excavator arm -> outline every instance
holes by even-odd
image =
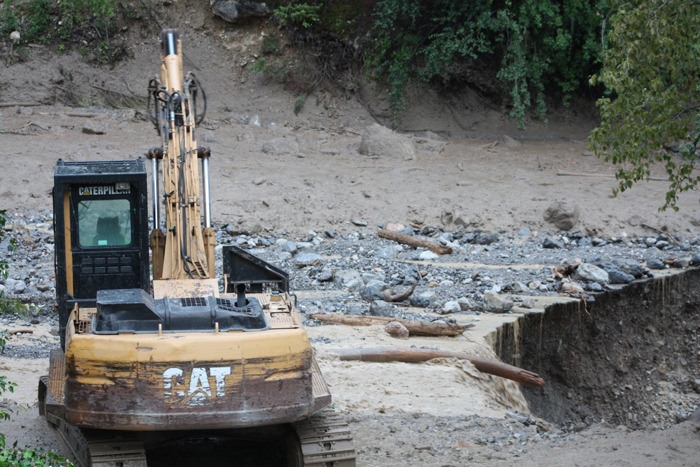
[[[153,255],[153,268],[154,280],[167,279],[205,279],[215,277],[214,262],[215,236],[211,227],[208,164],[210,150],[197,146],[196,135],[196,124],[202,121],[204,114],[197,115],[197,99],[200,91],[205,102],[204,94],[194,74],[190,72],[183,79],[183,67],[181,41],[177,30],[170,29],[162,31],[160,52],[161,62],[160,79],[153,78],[149,84],[149,112],[161,139],[161,146],[149,151],[148,156],[152,163],[153,217],[153,227],[150,238]],[[164,223],[161,228],[160,204],[162,199],[164,208]],[[162,177],[162,198],[159,182]],[[201,160],[201,178],[198,164]],[[202,227],[202,214],[205,223]]]

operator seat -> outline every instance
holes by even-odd
[[[93,239],[93,244],[97,246],[104,246],[123,245],[126,243],[122,234],[118,216],[114,216],[110,217],[99,217],[97,221],[96,234]]]

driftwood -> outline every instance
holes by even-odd
[[[9,334],[13,335],[22,334],[33,334],[33,330],[29,329],[16,329],[12,330],[9,330]]]
[[[544,386],[544,379],[535,373],[498,361],[487,360],[471,356],[458,352],[443,351],[427,349],[392,349],[370,348],[368,349],[341,349],[334,351],[342,360],[356,360],[368,362],[399,362],[418,363],[437,358],[455,358],[469,360],[479,371],[533,386]]]
[[[379,229],[377,233],[379,237],[380,237],[417,248],[423,247],[439,255],[451,254],[453,252],[452,248],[427,240],[415,237],[398,232],[385,229]]]
[[[615,174],[597,173],[587,173],[565,172],[559,172],[555,175],[560,176],[567,176],[583,178],[616,178]],[[649,177],[648,180],[651,181],[658,181],[665,182],[669,180],[667,179],[657,177]]]
[[[337,324],[355,326],[365,326],[381,324],[386,324],[393,321],[398,322],[405,326],[411,335],[432,336],[456,336],[464,333],[467,328],[473,327],[473,324],[466,325],[462,325],[455,323],[433,322],[428,322],[395,318],[371,316],[362,316],[318,313],[320,314],[310,314],[309,317],[330,324]]]
[[[4,103],[0,103],[0,108],[15,107],[15,106],[20,107],[28,107],[39,106],[44,105],[44,104],[37,102],[6,102]]]

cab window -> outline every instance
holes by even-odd
[[[126,246],[130,244],[132,236],[131,215],[131,203],[128,199],[92,200],[81,200],[78,205],[78,238],[80,247],[101,247]]]

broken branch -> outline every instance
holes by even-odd
[[[394,241],[398,243],[405,244],[417,248],[423,247],[439,255],[451,254],[453,251],[451,247],[440,245],[431,241],[415,237],[398,232],[385,229],[379,229],[377,233],[379,237]]]
[[[326,323],[355,326],[367,326],[381,324],[385,324],[394,321],[403,324],[408,330],[410,335],[433,336],[456,336],[464,333],[466,329],[473,326],[473,324],[465,325],[461,325],[456,323],[434,322],[428,322],[395,318],[370,316],[363,316],[332,314],[318,313],[320,314],[310,314],[309,317]]]
[[[544,379],[537,374],[499,361],[487,360],[471,356],[458,352],[443,351],[427,349],[391,349],[369,348],[367,349],[341,349],[333,351],[343,360],[348,360],[370,362],[396,362],[419,363],[438,358],[456,358],[470,361],[479,371],[533,386],[544,386]]]

